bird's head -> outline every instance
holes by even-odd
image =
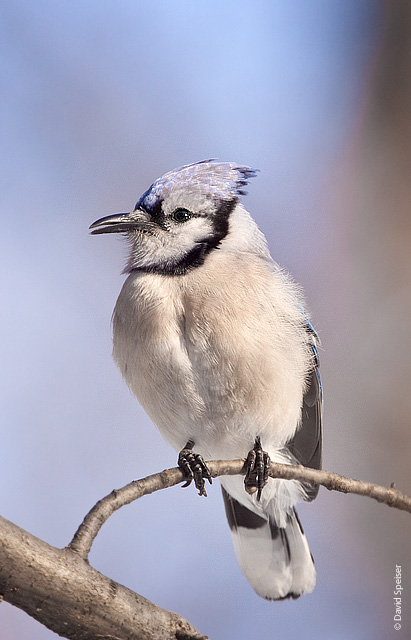
[[[169,275],[180,275],[195,267],[202,265],[210,252],[221,245],[230,232],[230,218],[238,204],[239,196],[244,194],[244,188],[250,178],[255,176],[256,172],[248,167],[207,160],[178,168],[157,179],[138,201],[133,211],[107,216],[96,221],[90,227],[92,234],[113,233],[125,233],[133,245],[127,271],[138,270]]]

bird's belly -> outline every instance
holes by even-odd
[[[162,300],[169,301],[159,304],[157,299],[150,307],[140,282],[137,296],[132,288],[136,283],[126,281],[113,314],[113,355],[128,385],[165,439],[179,452],[190,439],[194,441],[196,451],[208,458],[233,458],[244,457],[253,445],[256,435],[260,435],[264,446],[269,452],[278,449],[294,434],[300,419],[304,381],[304,371],[294,371],[288,366],[284,366],[286,351],[282,352],[272,335],[263,339],[247,329],[247,323],[237,323],[235,333],[230,326],[216,328],[216,324],[207,324],[203,311],[189,307],[182,299],[174,297],[172,305],[162,291]],[[148,281],[147,290],[152,290]]]
[[[246,456],[253,444],[256,435],[260,435],[265,447],[269,452],[281,447],[295,430],[299,420],[302,390],[298,381],[283,380],[281,374],[277,376],[277,394],[275,388],[267,388],[267,379],[273,381],[272,371],[267,371],[263,361],[254,371],[250,370],[249,361],[245,369],[224,358],[217,359],[192,346],[189,351],[182,349],[180,335],[168,333],[167,341],[147,334],[144,339],[129,341],[116,331],[114,339],[114,356],[126,381],[144,409],[159,429],[164,438],[178,451],[182,449],[188,440],[194,440],[196,450],[208,458],[236,458]]]

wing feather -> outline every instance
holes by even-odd
[[[319,339],[317,334],[309,321],[307,321],[306,329],[313,358],[313,367],[310,373],[307,383],[307,389],[304,395],[303,401],[301,426],[287,445],[288,450],[296,460],[297,463],[315,469],[320,469],[322,464],[322,410],[323,398],[321,380],[319,370],[319,358],[318,353]],[[304,487],[307,493],[307,499],[311,502],[318,494],[319,486],[307,483],[304,483]]]

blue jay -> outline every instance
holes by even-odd
[[[249,179],[256,175],[249,167],[207,160],[178,168],[157,179],[139,199],[133,211],[104,217],[91,224],[92,234],[124,233],[132,246],[125,271],[128,275],[113,312],[113,356],[127,384],[166,440],[179,452],[178,463],[187,476],[186,486],[193,478],[201,496],[206,494],[204,480],[212,481],[204,459],[246,459],[245,476],[220,477],[226,512],[239,565],[256,593],[270,601],[297,597],[314,589],[316,576],[313,560],[294,506],[299,500],[314,500],[319,486],[267,477],[270,461],[321,468],[322,393],[318,367],[318,338],[305,313],[301,290],[271,258],[264,235],[239,200]]]

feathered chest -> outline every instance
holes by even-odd
[[[113,314],[113,355],[126,381],[152,419],[162,431],[180,431],[183,423],[219,424],[255,420],[282,425],[297,425],[308,361],[306,349],[302,339],[298,308],[279,287],[277,293],[272,272],[268,274],[261,269],[250,269],[245,273],[234,267],[229,273],[221,273],[221,267],[213,272],[203,270],[178,278],[169,278],[153,274],[130,274],[122,289]]]

